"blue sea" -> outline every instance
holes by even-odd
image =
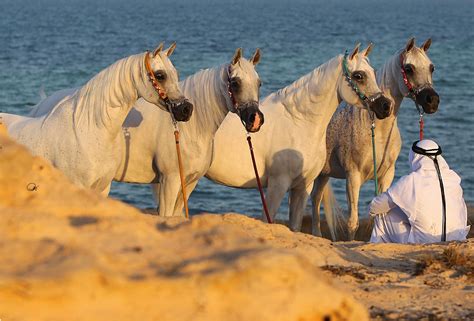
[[[97,73],[120,58],[154,48],[160,41],[176,41],[178,45],[172,60],[183,78],[201,69],[217,65],[230,60],[236,47],[243,47],[245,56],[249,57],[257,47],[262,48],[262,59],[258,71],[263,82],[262,97],[290,83],[336,55],[360,42],[365,46],[370,42],[376,44],[370,59],[375,68],[380,67],[388,57],[405,44],[409,37],[415,36],[419,45],[430,36],[434,41],[428,53],[436,66],[434,77],[435,87],[441,97],[439,113],[426,117],[425,136],[439,141],[448,162],[462,177],[465,197],[468,202],[474,202],[474,137],[473,133],[474,93],[474,1],[470,0],[362,0],[358,1],[332,0],[187,0],[160,1],[146,0],[0,0],[0,111],[25,115],[39,100],[39,91],[44,90],[48,95],[57,90],[82,85]],[[251,215],[260,215],[261,209],[258,191],[231,189],[202,179],[190,199],[191,213],[232,211]],[[410,143],[418,138],[418,115],[412,102],[406,100],[401,107],[399,119],[404,145],[397,164],[397,178],[408,172],[407,157]],[[148,185],[113,184],[111,196],[141,208],[155,207]],[[373,183],[369,181],[362,190],[360,206],[361,215],[366,212],[366,206],[372,197]],[[335,179],[333,183],[339,200],[345,205],[345,182]],[[284,201],[279,214],[285,218],[288,208]]]

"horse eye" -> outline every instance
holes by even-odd
[[[166,73],[160,70],[161,71],[156,71],[154,74],[156,79],[159,81],[164,81],[166,78]]]
[[[230,84],[231,86],[234,90],[239,88],[240,84],[240,80],[236,78],[232,78],[230,81]]]
[[[364,77],[363,73],[359,72],[354,72],[352,76],[356,81],[361,81],[365,78]]]
[[[430,65],[430,71],[432,74],[435,70],[435,69],[434,65]]]
[[[407,74],[413,74],[414,70],[414,67],[410,64],[408,64],[404,66],[404,69]]]
[[[262,82],[263,81],[259,80],[258,85],[260,88],[262,86]]]

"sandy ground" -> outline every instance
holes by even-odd
[[[372,229],[372,225],[368,218],[361,218],[359,222],[360,226],[356,233],[355,240],[364,241],[369,241]],[[312,219],[310,215],[306,215],[303,220],[302,231],[303,232],[311,235],[311,229]],[[474,207],[472,204],[468,204],[468,224],[472,226],[474,225]],[[324,238],[330,239],[330,234],[328,226],[325,220],[321,220],[321,227],[322,233]],[[342,239],[346,238],[345,233],[345,229],[343,220],[340,220],[338,224],[338,234]],[[474,227],[469,230],[468,238],[474,238]],[[279,222],[286,225],[289,224],[285,221]]]
[[[294,233],[281,223],[271,225],[239,214],[197,215],[189,220],[182,218],[164,218],[144,214],[129,206],[76,187],[69,183],[64,176],[41,159],[34,157],[3,134],[0,127],[0,319],[9,321],[32,320],[254,320],[299,320],[365,320],[369,318],[389,320],[419,320],[474,319],[474,241],[423,245],[370,244],[361,241],[347,242],[334,242],[302,233]]]

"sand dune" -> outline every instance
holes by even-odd
[[[292,250],[275,246],[263,237],[250,237],[239,224],[257,225],[264,230],[291,237],[292,233],[284,226],[276,225],[270,227],[252,219],[241,216],[202,215],[189,221],[177,218],[166,221],[156,216],[145,215],[133,208],[114,200],[104,198],[73,186],[58,172],[41,159],[31,157],[27,150],[0,134],[0,320],[263,320],[367,320],[367,310],[348,294],[335,288],[326,274],[304,256]]]
[[[376,319],[474,319],[474,292],[473,241],[425,245],[368,244],[363,242],[334,242],[302,233],[293,233],[286,226],[278,224],[270,225],[239,214],[198,215],[189,220],[178,218],[166,219],[144,214],[124,204],[72,186],[64,176],[41,159],[33,157],[22,147],[0,133],[0,319],[5,320],[313,320],[363,320],[369,317]]]

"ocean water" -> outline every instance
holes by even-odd
[[[25,115],[38,100],[41,89],[49,94],[57,90],[82,85],[97,73],[120,58],[152,48],[161,41],[176,41],[178,45],[172,60],[183,78],[205,68],[217,65],[229,60],[237,47],[243,47],[248,58],[258,46],[262,51],[262,58],[258,71],[263,82],[262,97],[292,82],[346,49],[352,49],[358,41],[365,45],[372,42],[376,45],[370,57],[374,68],[381,66],[387,58],[404,45],[409,37],[415,36],[419,46],[428,36],[434,39],[429,54],[436,67],[434,78],[435,87],[441,97],[439,113],[426,117],[425,135],[439,141],[448,162],[462,177],[465,197],[468,202],[474,202],[474,146],[473,123],[474,79],[472,71],[474,63],[474,0],[426,0],[412,1],[366,0],[354,1],[334,0],[240,0],[236,1],[216,0],[133,1],[119,0],[0,0],[0,111]],[[232,211],[259,216],[262,210],[257,190],[239,190],[217,185],[203,178],[189,200],[191,213]],[[417,115],[412,101],[405,101],[398,117],[404,143],[398,162],[396,178],[408,172],[407,157],[411,142],[417,139]],[[113,184],[111,196],[142,208],[155,207],[148,185]],[[372,197],[372,181],[362,188],[360,207],[361,215],[366,212],[366,206]],[[341,180],[332,180],[338,198],[345,207],[345,183]],[[285,218],[288,209],[284,200],[279,215]]]

